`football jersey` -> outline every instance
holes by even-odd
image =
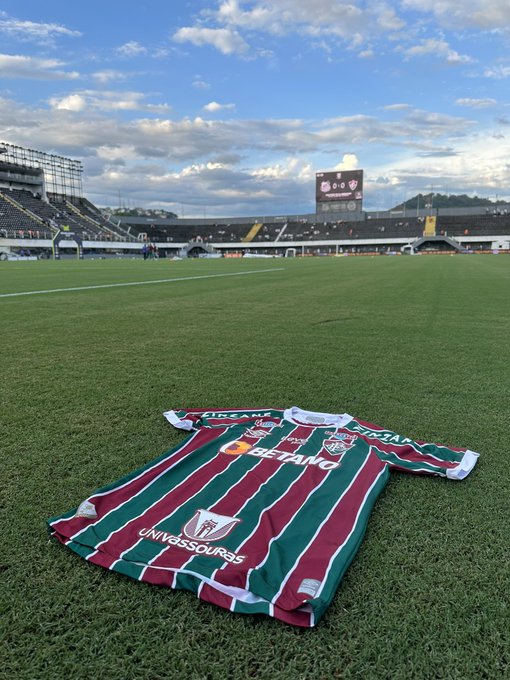
[[[185,441],[135,472],[91,494],[78,508],[48,521],[51,535],[90,562],[140,581],[190,591],[201,599],[234,612],[264,614],[298,626],[313,627],[326,610],[363,537],[373,505],[386,484],[392,469],[462,481],[475,465],[479,454],[469,450],[416,441],[348,415],[313,412],[294,407],[283,410],[275,408],[167,411],[164,415],[174,427],[190,432]]]

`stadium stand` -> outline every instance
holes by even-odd
[[[283,244],[295,241],[314,241],[369,238],[376,239],[403,238],[419,238],[424,232],[424,217],[414,217],[405,219],[381,218],[376,220],[321,222],[304,220],[296,221],[257,223],[257,229],[253,231],[255,224],[248,222],[233,224],[211,224],[175,223],[167,224],[163,222],[137,223],[133,217],[129,222],[130,232],[137,235],[145,234],[148,240],[172,243],[179,243],[194,240],[223,243],[236,242],[257,244],[267,242],[279,242]]]
[[[259,222],[253,224],[247,234],[243,237],[242,241],[246,243],[253,241],[255,237],[256,237],[263,226],[263,223]]]
[[[489,212],[484,215],[468,216],[439,216],[437,222],[437,233],[444,233],[454,237],[473,236],[482,236],[486,234],[495,235],[505,235],[510,233],[510,214],[506,211],[501,212]]]
[[[104,218],[99,209],[94,206],[90,201],[81,197],[71,197],[54,194],[48,194],[49,201],[58,211],[62,212],[80,224],[85,234],[95,235],[99,236],[100,240],[135,241],[136,239],[128,234],[126,230],[122,229],[119,225]]]
[[[146,235],[147,240],[170,243],[186,243],[191,241],[206,242],[216,241],[229,242],[241,242],[250,227],[247,223],[239,224],[177,224],[169,224],[154,222],[140,222],[129,220],[130,231],[141,241],[141,236]]]
[[[62,228],[69,227],[71,231],[79,233],[83,239],[98,240],[114,240],[113,235],[105,230],[101,225],[83,216],[77,208],[73,204],[71,200],[68,201],[64,195],[50,194],[48,196],[50,204],[56,212],[56,219]]]
[[[371,240],[373,252],[384,252],[394,249],[391,245],[392,240],[411,242],[424,236],[427,216],[398,217],[382,216],[367,213],[364,219],[353,220],[321,221],[304,218],[292,220],[217,222],[206,220],[161,220],[137,218],[115,222],[104,217],[99,209],[86,199],[53,194],[48,195],[49,201],[43,200],[40,195],[26,190],[4,189],[0,192],[0,237],[21,238],[51,238],[58,228],[79,234],[83,240],[117,243],[133,243],[154,242],[171,249],[190,243],[203,244],[236,244],[256,247],[258,253],[264,244],[273,246],[268,252],[282,254],[290,244],[308,244],[321,243],[316,247],[326,252],[333,252],[330,247],[322,248],[328,242],[340,242],[341,250],[362,252],[367,249],[362,241]],[[435,233],[439,236],[449,236],[461,241],[467,237],[504,236],[510,234],[510,215],[505,210],[475,214],[439,214],[435,221]],[[481,242],[485,248],[491,248],[489,240]],[[478,249],[475,242],[469,249]]]
[[[257,232],[252,241],[257,242],[275,242],[281,239],[283,233],[284,233],[288,223],[286,222],[284,223],[266,222],[261,224],[261,228]]]
[[[171,223],[167,220],[144,222],[140,219],[129,218],[129,232],[137,236],[145,235],[147,240],[165,243],[186,243],[192,241],[199,241],[215,243],[249,243],[255,245],[266,243],[279,243],[283,246],[292,242],[341,241],[352,241],[354,246],[358,240],[374,239],[383,242],[393,239],[406,239],[411,241],[421,237],[425,230],[425,216],[399,217],[373,217],[368,214],[365,220],[347,221],[342,220],[328,222],[305,220],[278,222],[271,221],[261,223],[249,242],[245,240],[254,225],[253,221],[234,224],[180,222],[176,220]],[[510,233],[510,215],[503,214],[495,215],[474,215],[438,216],[436,222],[436,234],[447,235],[459,238],[470,235],[504,235]]]
[[[22,189],[12,189],[0,193],[0,197],[2,208],[0,212],[0,226],[11,231],[23,232],[22,239],[35,230],[48,232],[51,236],[58,229],[79,233],[84,240],[115,241],[132,241],[136,239],[114,224],[103,219],[98,210],[92,211],[93,205],[80,199],[68,199],[63,196],[49,195],[50,201],[43,200],[40,195],[35,195],[29,191]],[[49,238],[47,235],[40,238]],[[80,202],[76,206],[75,201]]]
[[[410,209],[403,205],[391,211],[366,212],[360,207],[333,211],[333,203],[325,210],[303,215],[235,218],[188,219],[171,216],[157,218],[151,213],[133,217],[111,216],[83,197],[82,180],[83,167],[79,161],[4,143],[0,160],[0,238],[4,256],[8,248],[27,247],[44,250],[60,248],[68,252],[77,247],[81,258],[85,251],[91,255],[141,255],[143,245],[157,247],[163,256],[268,255],[317,255],[351,253],[465,252],[469,251],[510,252],[510,217],[505,204],[492,207],[433,208],[432,203]]]
[[[19,238],[46,238],[51,237],[52,230],[49,224],[45,221],[43,217],[32,211],[29,206],[24,205],[18,201],[19,197],[15,191],[9,191],[7,192],[0,192],[0,229],[4,237]]]
[[[23,189],[10,189],[0,192],[0,229],[10,236],[25,238],[50,238],[59,229],[79,234],[83,240],[116,241],[136,241],[134,237],[127,234],[124,230],[102,218],[98,210],[89,202],[82,199],[67,199],[66,197],[53,194],[48,196],[50,200],[46,201],[39,195]]]

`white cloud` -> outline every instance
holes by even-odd
[[[289,154],[294,157],[306,158],[316,154],[339,155],[339,149],[345,148],[342,163],[356,163],[352,149],[354,145],[380,145],[385,148],[419,150],[427,143],[430,150],[444,139],[461,139],[477,128],[471,120],[415,109],[406,109],[394,120],[388,121],[365,115],[347,116],[313,122],[296,119],[256,120],[207,120],[201,117],[173,120],[168,117],[168,104],[149,104],[144,93],[119,91],[81,90],[49,99],[50,109],[25,108],[11,102],[0,109],[0,138],[8,132],[17,131],[21,136],[15,143],[39,146],[41,138],[50,146],[60,148],[63,154],[66,146],[83,147],[83,154],[87,155],[102,146],[123,149],[120,155],[126,157],[125,148],[140,149],[139,158],[166,158],[173,164],[203,162],[199,160],[243,154],[268,158]],[[124,120],[120,113],[127,110],[158,112],[157,118],[137,117],[131,120]],[[23,125],[24,120],[37,120],[31,140],[21,138],[27,133]],[[5,128],[5,119],[19,121],[19,125],[12,127],[12,122]],[[64,126],[60,116],[66,116]]]
[[[220,5],[216,13],[211,12],[220,23],[242,27],[248,26],[252,29],[265,30],[271,29],[275,32],[279,32],[280,28],[277,21],[279,13],[278,3],[268,3],[262,2],[254,3],[253,9],[245,11],[240,8],[238,0],[224,0]]]
[[[221,104],[215,101],[213,101],[203,106],[204,110],[211,113],[215,113],[220,111],[229,110],[235,110],[235,105],[231,103],[229,104]]]
[[[460,4],[457,0],[403,0],[399,3],[391,3],[381,0],[366,3],[359,0],[316,0],[312,3],[308,0],[218,0],[218,10],[202,10],[195,26],[182,27],[174,33],[174,40],[181,42],[190,42],[197,46],[211,45],[224,54],[235,54],[250,58],[266,56],[274,59],[274,53],[266,43],[271,39],[298,34],[313,47],[320,47],[327,54],[329,62],[341,46],[356,50],[360,59],[375,57],[378,39],[390,40],[407,59],[429,56],[433,56],[449,65],[457,66],[473,63],[472,57],[453,48],[441,35],[434,37],[438,27],[449,25],[453,28],[467,25],[504,31],[510,22],[510,3],[506,0],[495,0],[489,9],[484,0],[466,0]],[[425,27],[431,37],[409,47],[409,42],[424,32]],[[424,14],[421,22],[409,14],[409,10]],[[457,21],[449,20],[455,14]]]
[[[390,104],[383,107],[386,110],[392,110],[396,111],[409,110],[411,107],[412,109],[411,105],[404,103],[393,103],[395,104]]]
[[[472,60],[469,56],[460,54],[451,48],[447,41],[440,39],[431,38],[422,40],[418,45],[402,50],[407,58],[419,57],[429,55],[445,60],[448,63],[453,65],[470,63]]]
[[[54,80],[77,79],[81,75],[75,71],[63,71],[58,69],[66,64],[58,59],[45,59],[29,56],[0,54],[0,77],[7,78],[22,78],[38,80]]]
[[[510,23],[510,3],[506,0],[493,0],[489,2],[483,0],[436,0],[401,0],[402,6],[406,9],[411,9],[421,12],[425,15],[432,15],[442,26],[456,29],[475,28],[482,30],[507,30]]]
[[[510,185],[510,172],[503,145],[488,132],[467,118],[416,109],[404,104],[384,106],[380,117],[365,115],[340,116],[333,119],[310,121],[298,119],[252,120],[208,120],[204,117],[171,120],[164,104],[150,104],[143,93],[84,89],[55,96],[49,100],[50,108],[25,106],[0,98],[0,138],[12,143],[82,159],[85,167],[84,179],[86,195],[102,205],[114,202],[120,190],[134,203],[172,203],[177,195],[183,204],[207,206],[208,215],[288,214],[313,210],[315,171],[332,168],[347,169],[365,167],[368,188],[377,184],[387,195],[380,205],[388,207],[391,187],[399,187],[399,191],[422,191],[429,184],[448,186],[450,192],[466,193],[476,180],[478,190],[490,190],[495,181],[502,187]],[[374,187],[367,196],[367,209],[379,198]],[[152,115],[139,114],[128,120],[124,112],[147,111]],[[379,183],[369,178],[382,177]]]
[[[127,57],[134,57],[147,54],[147,48],[141,45],[136,41],[130,41],[117,48],[116,52],[122,56]]]
[[[144,56],[148,56],[154,59],[159,59],[166,58],[170,53],[169,49],[162,47],[152,46],[149,48],[139,43],[138,41],[133,40],[125,43],[116,49],[115,52],[120,56],[126,58],[134,58]]]
[[[212,45],[225,54],[246,54],[248,41],[252,45],[250,55],[272,54],[255,36],[285,36],[295,34],[312,39],[313,44],[322,46],[325,51],[338,50],[339,40],[351,48],[359,48],[359,57],[366,58],[374,55],[374,46],[360,48],[373,40],[385,38],[404,45],[426,25],[429,34],[442,27],[454,29],[473,27],[482,30],[501,32],[507,31],[510,24],[510,3],[506,0],[494,0],[489,4],[484,0],[402,0],[398,4],[380,0],[369,2],[352,0],[289,0],[218,0],[218,10],[202,10],[195,26],[182,27],[174,35],[174,39],[183,42],[189,41],[198,46]],[[472,61],[470,57],[455,50],[440,38],[431,37],[408,50],[408,58],[434,53],[449,64],[465,64]],[[420,22],[408,11],[420,13],[424,16]]]
[[[208,89],[211,87],[210,83],[209,83],[203,79],[200,75],[196,75],[192,83],[192,86],[198,89]]]
[[[465,64],[472,63],[473,59],[469,56],[460,54],[455,50],[449,49],[444,56],[445,56],[445,61],[450,64],[455,65]]]
[[[469,193],[474,190],[480,195],[495,193],[504,194],[509,184],[509,170],[504,147],[499,140],[482,131],[459,142],[456,155],[443,156],[426,156],[418,158],[409,156],[400,160],[393,159],[387,166],[384,173],[395,175],[405,184],[423,192],[424,188],[433,185],[436,191],[443,191],[447,190],[451,193]],[[475,167],[477,173],[472,173]]]
[[[341,162],[334,166],[333,170],[340,171],[348,170],[359,169],[359,161],[357,155],[350,153],[346,153],[343,157]]]
[[[234,30],[223,28],[216,29],[199,27],[182,27],[173,35],[173,39],[178,42],[190,42],[197,46],[209,45],[214,47],[224,54],[243,54],[249,49],[247,44],[239,34]]]
[[[87,109],[92,110],[109,112],[122,111],[141,111],[157,113],[168,113],[171,108],[168,104],[151,104],[144,101],[147,96],[143,93],[138,92],[106,91],[85,90],[63,97],[51,97],[48,102],[53,109],[79,112]]]
[[[258,168],[256,168],[251,171],[251,176],[259,178],[282,179],[294,174],[295,165],[293,162],[291,165],[287,164],[276,163],[276,164],[269,166],[265,166]]]
[[[17,19],[9,16],[4,12],[0,12],[0,33],[13,37],[22,41],[32,41],[44,44],[53,44],[55,39],[59,37],[78,37],[82,35],[81,32],[67,28],[61,24],[49,23],[42,23]]]
[[[79,94],[73,94],[60,98],[51,98],[49,101],[50,105],[55,109],[61,110],[76,111],[76,112],[83,111],[86,107],[86,100],[84,96]]]
[[[495,106],[497,102],[494,98],[460,98],[455,101],[456,105],[463,106],[477,109],[480,108],[484,108],[488,107]]]
[[[150,55],[152,58],[157,59],[163,59],[169,56],[170,52],[168,49],[160,47],[154,49]]]
[[[128,75],[126,72],[112,69],[105,69],[107,70],[98,71],[91,74],[91,77],[98,81],[99,83],[104,84],[114,81],[125,80]]]
[[[504,66],[500,65],[502,66],[489,67],[485,69],[484,73],[484,77],[492,79],[501,80],[510,77],[510,66]]]
[[[294,32],[316,36],[327,35],[341,37],[350,42],[358,36],[374,33],[399,30],[404,27],[404,22],[389,5],[382,2],[367,5],[347,0],[338,0],[334,3],[329,0],[316,0],[312,3],[307,0],[261,0],[251,3],[251,9],[243,11],[238,0],[223,0],[215,17],[218,21],[227,25],[268,32],[278,35],[282,35]]]
[[[333,49],[338,50],[338,39],[352,47],[359,46],[371,38],[386,35],[392,36],[406,27],[405,20],[386,2],[361,3],[355,0],[316,0],[312,3],[308,0],[254,0],[250,3],[237,0],[222,0],[217,11],[203,11],[201,18],[218,27],[223,27],[252,35],[256,32],[273,36],[284,36],[294,34],[311,38],[315,45],[321,45],[323,50],[328,51],[327,40]],[[273,56],[272,52],[257,44],[257,49],[253,52],[258,56]],[[361,56],[369,56],[370,49]]]

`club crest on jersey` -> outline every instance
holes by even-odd
[[[198,509],[190,520],[184,526],[182,530],[184,534],[187,538],[205,542],[216,541],[223,539],[228,535],[241,520],[234,517],[219,514],[203,509]]]
[[[331,455],[341,455],[354,446],[356,438],[356,435],[344,433],[331,434],[329,439],[324,441],[323,446]]]

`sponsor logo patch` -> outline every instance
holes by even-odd
[[[250,428],[244,433],[246,437],[247,436],[258,438],[262,438],[266,436],[269,434],[268,430],[254,428]]]
[[[259,446],[254,446],[242,440],[234,440],[223,445],[220,449],[220,453],[236,456],[239,455],[247,455],[259,458],[271,459],[277,462],[286,463],[302,466],[315,466],[322,470],[328,471],[339,467],[339,462],[328,460],[320,456],[307,456],[303,454],[298,454],[280,450],[276,448],[267,448]]]
[[[226,537],[241,520],[237,518],[216,513],[199,508],[183,527],[182,533],[178,535],[153,527],[143,527],[138,532],[138,536],[141,538],[186,551],[198,556],[217,557],[228,563],[241,564],[247,556],[235,552],[224,547],[210,544]]]
[[[266,436],[273,428],[282,426],[281,424],[275,421],[270,421],[259,419],[255,421],[255,426],[250,428],[246,430],[245,435],[252,437],[261,438]]]
[[[221,515],[207,510],[199,509],[195,513],[191,519],[184,525],[183,532],[188,538],[206,542],[211,541],[217,541],[226,537],[241,520],[230,516]]]
[[[265,420],[260,419],[255,421],[255,425],[262,428],[270,429],[274,427],[281,426],[278,422],[275,421]]]
[[[235,440],[228,443],[221,447],[220,451],[229,455],[239,455],[247,453],[253,448],[252,444],[239,440]]]

